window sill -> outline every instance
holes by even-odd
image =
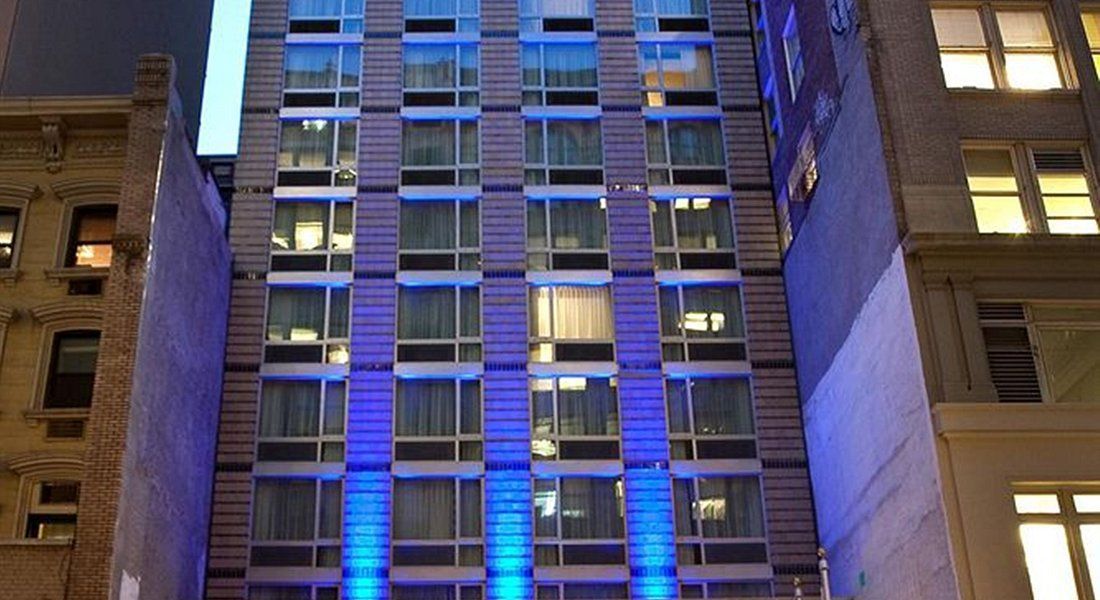
[[[67,409],[43,409],[27,410],[22,413],[24,418],[30,425],[38,425],[40,421],[86,419],[90,416],[90,409],[82,408],[69,408]]]
[[[1004,88],[1000,89],[965,88],[946,88],[950,95],[962,97],[989,97],[994,96],[1017,97],[1054,98],[1075,98],[1080,96],[1080,90],[1076,88],[1069,88],[1042,90],[1025,90]]]
[[[67,547],[73,545],[73,540],[69,539],[43,539],[21,538],[8,539],[0,540],[0,547],[11,547],[30,546],[41,547],[46,546]]]
[[[110,269],[105,267],[63,267],[61,268],[45,269],[44,273],[47,279],[56,283],[79,279],[107,279]]]

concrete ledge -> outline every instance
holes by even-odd
[[[1100,404],[1052,404],[945,403],[934,406],[932,410],[935,429],[938,434],[947,438],[969,436],[992,435],[1002,436],[1049,435],[1062,437],[1073,436],[1100,436]]]

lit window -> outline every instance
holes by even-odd
[[[716,377],[712,378],[667,379],[665,383],[671,458],[681,460],[710,459],[735,459],[756,458],[755,430],[751,392],[748,380],[741,378]]]
[[[598,105],[597,56],[595,44],[583,43],[524,43],[522,51],[523,105]]]
[[[1094,66],[1098,74],[1100,74],[1100,11],[1084,11],[1082,14],[1082,19],[1091,53]]]
[[[360,45],[335,45],[287,44],[286,49],[283,102],[285,107],[358,107],[362,50]]]
[[[314,201],[310,202],[276,202],[271,242],[271,267],[273,271],[350,271],[352,266],[353,234],[353,204],[349,202],[325,202]]]
[[[704,583],[686,583],[680,585],[680,599],[698,599],[725,600],[745,598],[773,598],[773,592],[772,585],[767,582],[753,582],[712,581]]]
[[[533,270],[568,269],[608,269],[608,254],[606,200],[600,199],[560,200],[532,200],[527,203],[527,234],[528,268]]]
[[[92,330],[71,330],[57,333],[53,338],[53,344],[43,406],[46,409],[61,409],[85,408],[91,407],[101,332]]]
[[[479,105],[478,80],[478,48],[476,44],[404,44],[403,49],[403,83],[404,87],[403,102],[404,106],[475,106]]]
[[[720,120],[711,119],[651,119],[646,121],[648,180],[649,185],[721,185],[726,183],[724,144]]]
[[[1032,150],[1031,155],[1048,231],[1054,234],[1100,234],[1083,155],[1079,150],[1063,151],[1048,151]]]
[[[480,244],[478,200],[413,200],[403,199],[400,206],[399,243],[398,261],[400,270],[478,270],[480,266]]]
[[[519,6],[520,18],[520,30],[526,32],[535,32],[592,31],[594,27],[593,18],[595,14],[594,0],[520,0]]]
[[[76,527],[76,514],[80,491],[80,482],[64,480],[39,481],[32,486],[30,503],[27,511],[24,537],[32,539],[73,539]]]
[[[278,160],[278,186],[354,186],[356,182],[358,133],[357,122],[350,120],[341,121],[321,119],[283,120],[281,125],[280,148]]]
[[[479,287],[401,285],[398,289],[397,318],[397,360],[403,362],[476,362],[481,360],[481,315],[480,292]]]
[[[790,95],[792,102],[796,99],[805,75],[804,55],[800,38],[798,24],[794,7],[792,5],[782,35],[788,81],[790,88]]]
[[[257,452],[257,461],[343,462],[344,458],[344,437],[346,394],[345,381],[311,380],[269,380],[263,382],[260,406]]]
[[[1100,494],[1070,489],[1022,490],[1014,495],[1014,503],[1020,523],[1018,529],[1034,600],[1072,600],[1095,597],[1100,590]],[[1085,578],[1092,581],[1092,588],[1088,590],[1082,588]],[[1075,577],[1075,571],[1083,577]]]
[[[558,600],[589,599],[612,600],[626,600],[630,599],[627,583],[547,583],[539,581],[535,586],[535,599],[540,600]]]
[[[534,479],[535,566],[613,565],[626,564],[625,547],[622,541],[625,533],[623,483],[619,478],[570,477],[553,479]]]
[[[402,124],[402,144],[401,185],[477,185],[480,179],[479,164],[479,129],[477,120],[405,120]]]
[[[658,269],[736,269],[732,221],[729,201],[725,199],[704,197],[650,199],[652,218],[656,265]]]
[[[619,459],[619,418],[616,379],[578,376],[564,376],[553,378],[531,378],[532,458],[538,460]]]
[[[363,31],[363,21],[364,13],[363,0],[289,0],[288,10],[289,14],[289,33],[359,33]]]
[[[110,268],[113,253],[112,244],[116,225],[117,205],[77,206],[72,212],[69,243],[66,257],[65,266],[72,267]]]
[[[791,202],[805,202],[810,200],[820,176],[817,159],[814,134],[812,126],[807,126],[799,139],[798,152],[787,179],[787,187],[788,197]]]
[[[430,461],[476,461],[482,459],[481,424],[481,384],[476,380],[424,379],[397,379],[394,408],[395,461]]]
[[[341,563],[341,539],[343,504],[342,481],[295,478],[261,478],[256,480],[251,511],[252,529],[252,541],[250,551],[250,565],[256,567],[339,567]]]
[[[768,563],[760,483],[758,477],[709,476],[697,478],[676,478],[672,480],[677,546],[677,561],[679,565]]]
[[[304,287],[276,286],[269,289],[265,361],[274,363],[298,362],[315,363],[346,364],[349,359],[348,325],[350,314],[350,290],[346,287]]]
[[[644,106],[714,105],[718,103],[711,45],[702,44],[680,43],[644,43],[639,45],[641,72],[642,97]]]
[[[709,31],[709,8],[707,0],[634,0],[635,29],[639,32]]]
[[[532,119],[525,122],[525,185],[544,185],[603,184],[603,159],[600,121],[596,119],[572,120],[555,119],[541,120]]]
[[[11,268],[14,260],[16,236],[20,217],[20,211],[16,209],[0,207],[0,269],[4,269]]]
[[[744,325],[741,308],[740,290],[737,286],[725,285],[692,285],[688,286],[660,286],[659,291],[662,351],[664,361],[729,361],[744,360],[746,356]]]
[[[475,567],[484,565],[484,548],[482,544],[482,498],[481,481],[477,479],[429,478],[406,479],[398,478],[393,481],[392,504],[401,509],[393,511],[391,565],[424,567],[435,566],[458,566]]]
[[[339,588],[329,585],[309,586],[305,585],[249,585],[247,600],[339,600]]]
[[[544,363],[558,361],[613,361],[614,324],[610,290],[608,286],[577,286],[560,285],[530,287],[529,295],[530,361]]]
[[[466,32],[477,32],[480,26],[478,16],[479,4],[478,0],[404,0],[405,31],[409,33]]]
[[[984,4],[973,7],[934,8],[932,13],[945,81],[948,88],[1043,90],[1067,87],[1060,64],[1060,57],[1048,14],[1045,10],[1024,8],[1002,8],[996,5]],[[994,60],[1000,68],[994,69]]]
[[[971,149],[963,151],[967,175],[967,180],[979,233],[1027,233],[1029,224],[1025,218],[1012,154],[1009,150],[999,149]]]

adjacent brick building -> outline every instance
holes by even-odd
[[[759,2],[758,37],[774,152],[772,163],[785,249],[784,266],[821,542],[830,551],[834,592],[859,598],[984,599],[1094,598],[1100,576],[1097,505],[1100,377],[1100,247],[1096,172],[1100,92],[1095,65],[1100,40],[1095,3],[1060,0],[1041,2],[944,2],[904,0],[816,0]]]
[[[224,348],[230,262],[222,204],[212,180],[198,165],[182,119],[171,57],[151,54],[140,59],[131,96],[0,98],[0,565],[0,596],[17,600],[96,600],[124,598],[196,598],[201,596]]]
[[[791,348],[749,8],[743,2],[479,2],[254,0],[252,9],[242,126],[229,237],[235,258],[206,594],[208,599],[310,598],[765,598],[790,596],[798,575],[814,590],[817,547]]]

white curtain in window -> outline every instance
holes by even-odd
[[[456,164],[455,121],[404,121],[402,135],[402,165],[407,166],[451,166]]]
[[[614,336],[613,315],[609,288],[602,286],[555,286],[553,290],[553,305],[554,337],[560,339],[609,339]]]
[[[747,380],[736,378],[701,378],[692,380],[691,384],[695,429],[695,434],[710,435],[753,434],[754,428],[750,387]]]
[[[699,479],[699,512],[705,537],[731,538],[740,537],[764,537],[763,511],[761,503],[759,479],[752,477],[708,477]]]
[[[617,435],[619,431],[618,410],[616,388],[611,385],[611,380],[604,378],[589,378],[585,381],[582,390],[579,386],[563,385],[559,379],[558,405],[559,431],[561,435],[590,436]]]
[[[256,483],[252,514],[253,524],[253,539],[259,541],[310,540],[314,539],[314,521],[316,498],[316,484],[314,480],[268,479],[259,479]]]
[[[429,44],[420,45],[405,45],[403,50],[404,78],[404,87],[409,88],[453,88],[455,84],[455,61],[456,47],[451,45]]]
[[[284,88],[289,89],[335,88],[337,83],[337,72],[339,68],[339,46],[311,45],[293,45],[286,45],[286,63]]]
[[[552,165],[571,166],[597,166],[602,164],[602,154],[600,124],[599,120],[548,120],[547,125],[547,162]]]
[[[406,200],[401,202],[400,225],[400,248],[408,250],[421,249],[450,250],[456,247],[455,209],[454,200],[436,201]]]
[[[610,478],[562,478],[561,483],[561,534],[563,539],[617,539],[623,537],[623,517],[620,510],[619,485],[618,480]]]
[[[315,437],[318,433],[319,427],[320,381],[264,381],[259,428],[261,437]]]
[[[545,86],[549,88],[589,88],[597,86],[597,59],[595,46],[588,44],[547,44],[542,47],[545,73]]]
[[[316,168],[333,166],[334,138],[336,122],[321,120],[309,120],[305,121],[283,121],[281,129],[279,167],[311,167]]]
[[[267,328],[269,340],[284,340],[305,341],[321,339],[324,331],[325,290],[318,288],[300,288],[279,287],[270,289]]]
[[[455,291],[454,287],[423,287],[401,286],[398,292],[398,338],[403,340],[414,339],[454,339],[456,334]]]
[[[671,164],[678,165],[705,166],[720,166],[724,164],[724,156],[721,131],[718,121],[708,120],[669,120],[668,125],[668,138]]]
[[[395,415],[395,435],[400,436],[452,436],[456,434],[455,381],[446,380],[418,379],[420,380],[402,379],[397,381]]]
[[[453,479],[395,479],[393,485],[393,539],[401,540],[455,539],[455,485]]]

